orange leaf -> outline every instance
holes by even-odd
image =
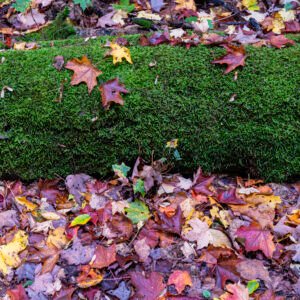
[[[102,72],[92,65],[91,61],[85,56],[84,56],[80,59],[75,58],[67,62],[65,68],[69,69],[74,71],[71,82],[71,85],[77,85],[82,82],[86,83],[88,87],[88,92],[90,93],[97,84],[97,78]]]
[[[226,45],[222,46],[227,50],[226,54],[220,58],[213,61],[211,62],[214,64],[226,64],[228,65],[224,73],[226,74],[237,68],[239,66],[244,66],[245,64],[246,55],[245,48],[242,46]]]
[[[168,280],[168,285],[170,285],[174,284],[177,291],[180,295],[184,290],[186,285],[191,286],[192,286],[192,281],[190,275],[187,271],[178,270],[174,270],[176,271],[173,271]]]
[[[239,283],[235,283],[237,284],[228,284],[226,287],[227,291],[225,294],[221,295],[220,300],[248,300],[249,298],[249,293],[247,288],[241,284]]]

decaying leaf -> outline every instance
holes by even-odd
[[[97,77],[102,74],[102,71],[98,70],[91,62],[86,56],[84,56],[80,59],[75,58],[67,62],[65,68],[69,69],[74,71],[74,73],[71,80],[71,85],[77,85],[82,82],[86,83],[88,87],[88,92],[91,93],[93,89],[97,84]]]
[[[124,105],[124,100],[121,95],[121,93],[123,93],[127,94],[128,92],[125,88],[123,84],[120,83],[118,78],[116,78],[108,81],[103,84],[99,87],[101,94],[102,101],[102,105],[105,109],[109,109],[111,104],[113,103],[121,105]]]

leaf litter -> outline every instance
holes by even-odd
[[[298,299],[299,285],[299,244],[299,190],[295,184],[275,184],[259,181],[205,174],[199,169],[192,178],[185,178],[179,174],[166,174],[162,161],[147,164],[139,157],[132,171],[124,164],[113,166],[115,177],[106,181],[101,181],[84,174],[69,175],[65,181],[61,179],[34,182],[28,185],[18,182],[1,182],[1,215],[10,217],[1,227],[0,268],[3,278],[2,297],[13,299],[95,299],[190,299],[221,299],[226,300],[239,299]],[[268,223],[258,221],[268,215]],[[92,199],[97,199],[97,205],[92,205]]]

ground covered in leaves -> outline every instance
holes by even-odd
[[[66,179],[42,180],[28,184],[17,181],[2,181],[0,188],[0,222],[1,234],[0,245],[1,296],[5,299],[154,299],[179,299],[183,300],[210,299],[233,300],[260,299],[299,299],[300,290],[299,205],[299,184],[267,184],[259,180],[204,175],[199,167],[192,178],[186,178],[178,174],[167,175],[163,159],[147,165],[139,158],[132,170],[124,164],[112,166],[116,177],[106,181],[95,179],[85,174],[69,175]]]

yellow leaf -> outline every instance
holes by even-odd
[[[257,3],[257,0],[243,0],[242,2],[243,6],[244,6],[248,9],[254,11],[259,10],[259,7]]]
[[[109,46],[111,47],[111,52],[110,50],[109,55],[113,56],[113,64],[115,64],[119,62],[122,62],[123,58],[125,59],[131,64],[133,63],[131,58],[130,51],[128,48],[121,46],[116,43],[111,42]]]
[[[26,207],[28,211],[32,211],[36,209],[39,206],[35,204],[29,201],[28,201],[26,197],[15,197],[16,202],[20,204],[21,205],[26,206]]]
[[[59,249],[63,249],[68,243],[68,240],[65,235],[65,228],[63,227],[59,227],[57,228],[48,235],[47,242],[46,242],[49,247],[54,246]]]
[[[44,211],[45,212],[41,212],[42,217],[48,220],[58,220],[62,217],[60,215],[54,212]]]
[[[176,5],[175,9],[178,10],[185,9],[192,10],[196,10],[196,6],[194,0],[176,0]]]
[[[274,20],[273,18],[272,27],[273,25],[272,31],[277,34],[281,34],[281,30],[286,28],[285,27],[284,21],[279,13],[276,13],[275,16]]]
[[[5,245],[0,246],[0,272],[1,272],[5,275],[7,275],[9,271],[9,267],[11,267],[15,268],[19,266],[21,262],[20,257],[19,259],[18,253],[22,251],[27,247],[28,241],[28,237],[24,231],[20,230],[15,234],[15,235],[12,241]]]
[[[14,50],[25,50],[26,46],[26,42],[17,42],[19,43],[15,43],[14,46]]]

